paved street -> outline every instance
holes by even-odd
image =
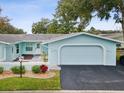
[[[77,90],[70,90],[72,91],[68,90],[60,90],[56,91],[1,91],[0,93],[124,93],[124,91],[104,91],[100,90],[94,91],[96,90],[89,90],[91,91],[87,90],[79,90],[81,91]]]

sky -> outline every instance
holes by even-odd
[[[42,18],[47,18],[52,19],[55,12],[56,6],[57,8],[57,2],[60,0],[0,0],[0,6],[3,10],[2,12],[2,16],[8,16],[9,19],[11,19],[10,23],[16,27],[19,28],[21,28],[29,34],[31,34],[31,32],[32,24],[39,21]],[[114,20],[112,19],[108,20],[110,21],[104,21],[106,20],[101,21],[97,18],[93,18],[91,21],[90,25],[85,29],[90,29],[91,27],[95,27],[96,29],[107,30],[121,30],[121,25],[119,24],[115,24]]]

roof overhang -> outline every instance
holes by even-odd
[[[0,42],[0,43],[5,44],[11,44],[6,42],[1,41]]]
[[[33,40],[21,40],[23,41],[12,42],[14,43],[9,43],[1,41],[0,42],[0,43],[5,44],[11,45],[12,44],[16,44],[24,42],[34,42],[43,43],[41,41]]]
[[[109,38],[100,36],[98,35],[96,35],[84,32],[79,32],[81,33],[74,33],[63,36],[56,38],[46,41],[45,41],[41,44],[46,44],[55,42],[61,40],[69,38],[80,35],[84,35],[82,34],[86,35],[98,38],[106,40],[117,43],[124,43],[123,41],[121,41]]]

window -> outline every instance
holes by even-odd
[[[38,48],[40,48],[40,44],[38,42],[37,47]]]
[[[26,51],[33,51],[33,47],[32,43],[26,43]]]
[[[16,53],[19,53],[19,44],[16,44]]]
[[[26,50],[27,51],[32,51],[33,49],[33,48],[29,46],[29,48],[27,45]]]

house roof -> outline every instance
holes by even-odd
[[[10,44],[21,42],[42,42],[44,44],[50,43],[60,40],[68,38],[79,35],[83,34],[99,38],[115,42],[119,43],[123,43],[123,42],[118,40],[112,39],[110,38],[116,38],[111,36],[116,36],[114,35],[106,35],[100,36],[87,33],[83,32],[80,33],[76,33],[68,34],[0,34],[0,41],[1,43]],[[118,34],[117,37],[119,36]]]
[[[111,38],[105,37],[98,35],[96,35],[84,32],[79,32],[81,33],[75,33],[69,34],[62,36],[54,38],[51,40],[47,40],[44,42],[42,43],[45,44],[50,43],[61,40],[69,38],[83,34],[86,35],[98,38],[110,41],[117,43],[124,43],[123,41],[116,40]]]
[[[32,41],[37,42],[41,42],[52,39],[53,38],[55,38],[59,36],[62,36],[64,34],[0,34],[0,42],[3,43],[9,44],[14,43],[22,42],[25,41],[29,41],[27,42]]]

